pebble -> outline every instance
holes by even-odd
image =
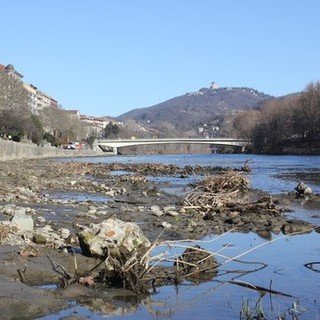
[[[173,226],[171,224],[165,221],[164,220],[161,224],[162,227],[165,228],[170,228]]]

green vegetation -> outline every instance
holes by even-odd
[[[117,124],[113,123],[110,121],[106,126],[104,129],[103,136],[105,138],[110,138],[108,139],[116,138],[118,136],[119,132],[119,126]]]

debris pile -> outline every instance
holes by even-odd
[[[233,201],[239,197],[238,193],[243,190],[247,188],[248,184],[248,180],[242,175],[233,171],[230,171],[225,174],[217,176],[210,176],[199,182],[195,188],[190,192],[187,195],[184,200],[184,207],[196,209],[202,212],[206,213],[216,208],[222,207]]]
[[[207,251],[202,249],[199,245],[194,245],[196,246],[186,248],[186,250],[179,256],[174,264],[176,266],[177,270],[180,274],[188,279],[193,278],[191,279],[198,278],[201,273],[208,273],[212,275],[217,273],[218,264],[215,258]]]
[[[271,195],[263,193],[259,195],[255,195],[249,187],[247,178],[239,172],[229,171],[227,173],[208,177],[198,182],[194,189],[187,194],[183,201],[183,209],[193,217],[193,225],[201,225],[200,219],[205,221],[207,225],[212,225],[213,230],[216,230],[221,233],[231,229],[240,228],[244,231],[249,232],[251,231],[260,233],[262,231],[269,236],[270,232],[279,234],[288,223],[282,215],[284,211],[282,208],[278,208]],[[301,230],[305,230],[305,227],[300,222]]]

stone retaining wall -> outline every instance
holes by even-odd
[[[59,149],[54,147],[44,146],[38,146],[34,144],[30,143],[15,142],[13,141],[0,139],[0,161],[4,161],[16,159],[32,159],[36,158],[59,157],[71,157],[88,156],[92,156],[103,155],[103,152],[88,150],[71,150]]]

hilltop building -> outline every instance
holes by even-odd
[[[7,64],[9,65],[5,66],[1,64],[0,65],[0,72],[4,72],[10,75],[19,80],[22,80],[23,76],[23,75],[16,71],[13,65],[11,64]]]
[[[213,81],[212,83],[211,81],[211,84],[209,88],[209,89],[214,90],[219,88],[218,84],[217,83]]]

